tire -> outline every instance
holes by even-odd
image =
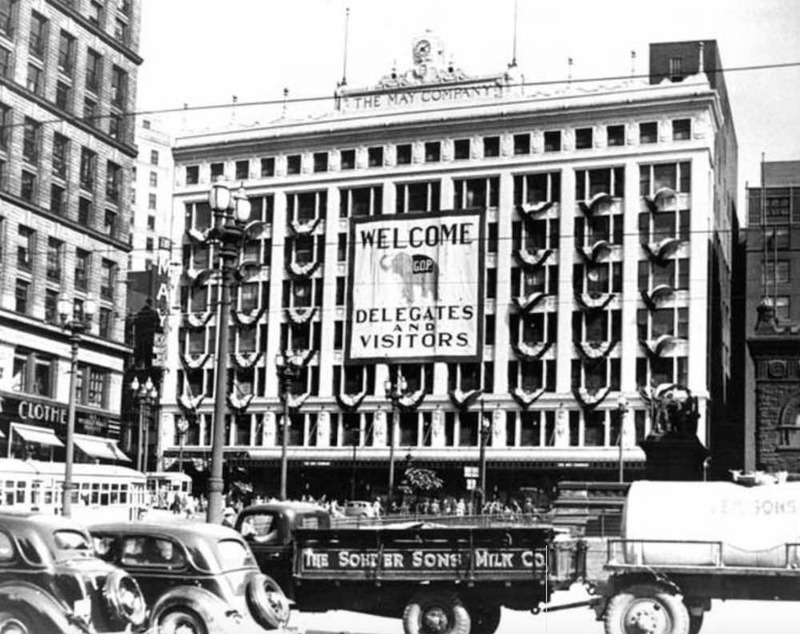
[[[195,612],[178,609],[167,612],[160,617],[156,629],[159,634],[209,634],[204,622]]]
[[[43,625],[37,621],[17,610],[11,609],[0,610],[0,634],[37,634],[38,632],[47,631],[42,629]]]
[[[501,618],[501,607],[492,605],[483,605],[469,610],[471,625],[470,634],[493,634],[498,628]]]
[[[607,605],[604,618],[605,634],[689,634],[690,621],[688,610],[682,600],[671,591],[656,584],[637,584],[619,592],[610,599]]]
[[[704,613],[694,616],[690,615],[689,620],[690,618],[689,631],[688,629],[689,634],[698,634],[702,628],[704,617]]]
[[[470,615],[457,596],[453,594],[432,592],[415,596],[407,605],[403,615],[403,625],[405,634],[470,634],[471,626]]]
[[[129,624],[137,627],[143,624],[146,618],[146,607],[144,597],[136,580],[124,571],[119,568],[108,575],[103,592],[106,602],[113,619],[124,628]]]
[[[255,621],[265,629],[276,629],[284,626],[288,623],[290,615],[290,608],[288,600],[277,582],[267,575],[263,574],[257,574],[252,577],[248,583],[246,590],[246,596],[248,607]]]

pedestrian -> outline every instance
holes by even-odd
[[[223,516],[222,525],[232,528],[235,526],[236,511],[232,507],[228,506],[224,511]]]

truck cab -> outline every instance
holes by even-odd
[[[281,587],[290,598],[294,599],[292,575],[293,561],[293,537],[296,529],[329,529],[331,524],[330,515],[324,508],[309,503],[287,502],[272,502],[248,507],[240,512],[235,523],[235,527],[247,541],[262,571],[271,576]]]

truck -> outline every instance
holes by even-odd
[[[274,579],[299,611],[352,610],[381,616],[401,617],[406,634],[492,634],[498,627],[503,606],[513,609],[531,609],[548,602],[553,592],[566,588],[584,576],[585,556],[583,541],[572,539],[549,524],[505,527],[429,526],[414,522],[365,528],[333,528],[328,511],[307,503],[275,502],[243,508],[234,525],[248,541],[262,571]]]
[[[590,552],[587,579],[596,593],[592,606],[598,619],[603,621],[606,634],[697,634],[701,630],[705,613],[710,610],[712,600],[800,600],[800,482],[779,482],[749,487],[731,482],[695,482],[637,481],[631,485],[624,505],[621,538],[600,541],[604,548],[605,565],[593,566],[599,554]]]

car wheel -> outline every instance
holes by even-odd
[[[457,596],[449,593],[432,592],[419,595],[413,598],[406,607],[403,616],[403,625],[405,634],[468,634],[471,629],[470,615]]]
[[[163,615],[159,620],[157,630],[158,634],[208,634],[205,624],[201,618],[193,612],[181,610],[173,610]]]
[[[255,621],[267,629],[276,629],[284,626],[288,623],[290,615],[290,608],[288,600],[277,582],[267,575],[263,574],[257,574],[252,577],[247,586],[246,594],[248,606]]]
[[[25,615],[14,610],[0,610],[0,634],[35,634],[41,631],[39,624]]]
[[[108,576],[104,589],[104,595],[108,606],[113,618],[124,625],[131,624],[136,627],[144,623],[146,616],[146,609],[144,597],[136,580],[122,570],[116,570]]]

